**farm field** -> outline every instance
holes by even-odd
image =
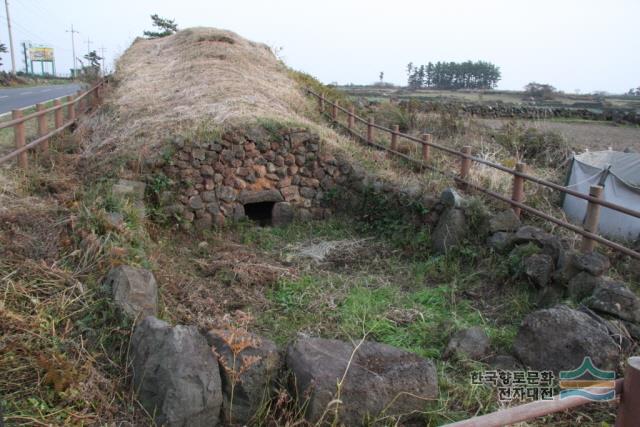
[[[640,153],[640,127],[579,120],[574,121],[546,120],[517,120],[517,123],[546,132],[556,132],[562,135],[571,146],[583,150],[588,149],[592,151],[612,149],[616,151],[623,151],[628,148]],[[475,120],[493,129],[498,129],[511,121],[503,119],[483,119],[479,118]]]

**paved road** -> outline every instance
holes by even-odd
[[[19,88],[12,88],[0,89],[0,114],[12,111],[11,110],[25,107],[52,99],[76,93],[83,86],[80,84],[67,84],[61,85],[40,86]]]

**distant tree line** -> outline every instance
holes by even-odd
[[[493,89],[501,78],[501,73],[499,67],[491,63],[484,61],[466,61],[461,63],[451,62],[440,62],[434,63],[430,62],[426,65],[415,66],[410,62],[407,67],[408,79],[408,86],[413,89],[425,88],[444,89]]]
[[[633,89],[635,88],[630,89],[627,94],[631,96],[640,96],[640,87],[636,87],[638,88]]]

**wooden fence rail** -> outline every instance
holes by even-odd
[[[452,179],[461,187],[474,189],[510,205],[518,217],[524,211],[581,235],[583,239],[580,248],[583,252],[593,251],[596,243],[600,243],[633,258],[640,259],[640,253],[623,245],[605,238],[596,233],[600,207],[605,207],[640,219],[640,211],[612,203],[602,199],[602,187],[593,185],[589,194],[581,193],[524,172],[526,165],[519,162],[514,169],[471,155],[471,147],[467,146],[460,151],[434,143],[428,134],[419,138],[400,132],[397,124],[391,129],[376,124],[372,117],[365,119],[356,115],[353,108],[345,108],[308,88],[307,92],[318,99],[320,111],[334,122],[369,145],[384,150],[427,169],[441,174]],[[524,197],[524,184],[527,181],[588,201],[587,219],[583,228],[547,214],[523,203]],[[513,180],[511,199],[469,181],[469,173],[474,163],[482,164],[511,175]],[[460,169],[457,174],[435,168],[430,162],[431,157],[431,147],[460,159]],[[396,150],[399,138],[409,140],[422,146],[422,156],[419,160]],[[376,143],[374,139],[374,129],[390,134],[390,147]],[[360,134],[355,128],[356,121],[366,126],[366,135]],[[346,113],[347,117],[347,125],[340,122],[338,112]],[[326,105],[331,106],[331,115],[326,114]]]
[[[75,123],[78,113],[83,113],[88,109],[96,106],[100,101],[106,80],[102,80],[86,91],[73,95],[67,96],[64,103],[57,99],[53,100],[54,106],[46,109],[43,103],[36,104],[36,112],[24,116],[22,109],[12,110],[12,119],[0,124],[0,130],[13,127],[14,133],[15,150],[6,155],[0,157],[0,164],[17,157],[17,163],[20,168],[28,168],[28,157],[27,152],[39,146],[41,151],[46,152],[49,148],[48,142],[52,137],[61,133]],[[25,121],[36,119],[38,123],[38,137],[27,144],[25,132]],[[51,112],[54,116],[54,129],[50,131],[47,128],[47,115]],[[67,122],[64,121],[64,108],[67,108]]]

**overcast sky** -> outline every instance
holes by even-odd
[[[562,90],[586,92],[600,90],[618,93],[640,85],[640,0],[483,0],[410,1],[406,0],[227,0],[223,1],[207,0],[9,0],[18,69],[24,68],[20,47],[22,40],[54,46],[58,70],[68,71],[72,63],[70,34],[65,32],[73,24],[80,33],[76,37],[77,57],[87,52],[87,37],[92,41],[91,49],[105,47],[108,63],[125,50],[135,37],[151,27],[149,15],[154,13],[175,19],[181,28],[193,26],[210,26],[228,29],[248,38],[282,48],[281,55],[289,66],[307,72],[326,82],[367,84],[376,81],[380,72],[384,72],[386,81],[405,85],[407,63],[421,64],[433,61],[487,60],[499,66],[503,76],[499,89],[520,89],[530,81],[549,83]],[[6,14],[1,7],[1,41],[8,45]],[[10,69],[10,57],[6,53],[3,57],[3,69]]]

